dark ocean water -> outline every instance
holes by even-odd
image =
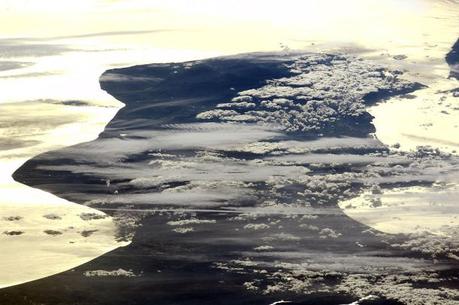
[[[126,304],[271,304],[282,299],[294,304],[348,304],[371,294],[378,297],[358,304],[412,304],[416,302],[456,302],[458,264],[449,254],[458,252],[453,247],[437,253],[428,248],[416,247],[420,237],[383,234],[346,216],[336,204],[372,188],[375,192],[400,186],[431,185],[434,179],[425,173],[426,167],[442,163],[457,164],[457,158],[436,151],[422,150],[414,154],[394,154],[372,136],[374,128],[365,107],[395,95],[407,94],[421,88],[422,84],[405,82],[398,77],[401,73],[351,56],[327,54],[260,53],[183,63],[155,64],[106,71],[101,78],[101,87],[126,105],[107,126],[97,140],[40,155],[25,164],[13,175],[16,180],[66,199],[102,210],[117,220],[119,240],[132,240],[130,245],[113,251],[77,268],[40,280],[0,290],[0,304]],[[456,57],[453,51],[448,59],[452,66]]]

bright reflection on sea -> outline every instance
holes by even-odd
[[[0,63],[10,61],[32,63],[17,69],[0,71],[0,248],[0,287],[44,277],[76,266],[121,245],[114,239],[115,227],[110,217],[87,224],[78,216],[91,210],[14,182],[10,176],[24,161],[42,152],[94,139],[122,105],[100,89],[98,79],[101,73],[109,68],[154,62],[180,61],[241,52],[296,49],[305,49],[313,51],[336,50],[355,53],[407,70],[410,78],[427,84],[431,88],[420,92],[416,100],[382,104],[372,109],[379,139],[386,144],[400,143],[402,148],[410,149],[420,144],[456,147],[459,140],[444,136],[454,134],[457,115],[449,116],[447,120],[436,105],[436,88],[450,89],[458,84],[444,80],[449,70],[443,58],[459,35],[459,12],[457,1],[412,0],[406,1],[353,0],[269,1],[223,1],[201,0],[193,3],[183,0],[162,1],[84,0],[71,2],[54,0],[35,1],[17,0],[2,2],[0,9],[2,28],[0,40]],[[419,128],[426,107],[438,110],[429,114],[433,125],[431,134]],[[80,235],[83,230],[99,230],[88,237]],[[386,231],[398,233],[402,227],[399,223]],[[53,220],[42,216],[58,213],[62,219]],[[373,226],[381,213],[376,213],[367,224]],[[61,104],[70,101],[84,101],[83,105]],[[412,119],[406,121],[400,115],[410,113]],[[397,55],[407,56],[404,60],[393,59]],[[21,236],[2,232],[24,232]],[[50,229],[64,234],[48,234]],[[348,214],[364,222],[358,215]],[[395,122],[408,122],[402,126]]]
[[[118,108],[64,106],[54,104],[49,101],[36,101],[13,104],[0,104],[0,144],[2,148],[0,152],[0,248],[0,287],[8,286],[54,274],[81,264],[122,245],[115,240],[116,228],[111,218],[96,210],[72,203],[40,190],[28,187],[14,181],[10,175],[24,162],[38,153],[84,141],[92,140],[116,112]],[[101,216],[96,220],[86,221],[81,216],[95,213]],[[92,232],[86,238],[84,232]]]
[[[95,139],[120,108],[122,104],[100,89],[98,79],[102,72],[117,65],[128,65],[153,61],[183,60],[199,57],[186,51],[160,50],[150,50],[146,59],[141,50],[123,51],[97,49],[67,52],[53,56],[13,58],[23,62],[35,62],[32,66],[20,69],[0,72],[0,83],[2,87],[0,94],[0,239],[0,287],[9,286],[55,274],[82,264],[127,243],[116,241],[116,226],[112,218],[99,211],[67,201],[45,192],[15,182],[11,177],[12,173],[28,159],[40,153]],[[86,220],[81,216],[95,214],[104,216],[93,220]]]

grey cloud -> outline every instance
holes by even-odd
[[[281,134],[268,128],[255,125],[243,124],[219,124],[210,123],[206,124],[189,124],[177,125],[175,129],[147,131],[135,130],[125,134],[121,134],[118,138],[102,138],[97,141],[82,145],[67,148],[67,153],[77,160],[89,160],[93,162],[111,163],[128,156],[149,151],[168,149],[228,149],[256,141],[270,139],[281,136]],[[99,152],[101,151],[107,152],[102,156]]]
[[[406,158],[386,156],[356,155],[358,154],[299,154],[301,155],[289,154],[291,155],[276,156],[267,158],[265,159],[280,163],[299,164],[309,164],[313,163],[328,164],[369,164],[377,162],[383,164],[407,164],[410,162]]]
[[[5,79],[18,78],[37,77],[44,76],[55,75],[58,73],[46,71],[48,72],[36,72],[17,74],[2,76],[0,76],[0,79]]]
[[[0,71],[4,71],[18,69],[26,67],[33,65],[33,63],[28,62],[10,61],[0,61]]]
[[[55,42],[57,41],[67,39],[73,39],[97,37],[102,37],[126,35],[134,35],[160,33],[172,30],[162,29],[156,30],[119,31],[99,32],[80,34],[49,37],[26,37],[6,38],[0,39],[0,58],[27,57],[34,57],[54,55],[60,54],[66,52],[79,50],[63,44]]]
[[[37,57],[53,55],[62,54],[60,53],[75,50],[67,46],[61,44],[41,43],[36,43],[29,41],[24,40],[8,39],[0,39],[0,58],[28,57]]]
[[[122,195],[112,195],[102,196],[99,198],[88,202],[89,205],[94,204],[137,204],[158,205],[162,205],[185,206],[198,208],[199,207],[214,207],[223,206],[231,199],[238,195],[234,193],[229,193],[205,191],[195,192],[197,191],[191,192],[183,192],[149,193]]]
[[[82,34],[73,35],[61,36],[57,36],[46,38],[49,40],[72,39],[77,38],[104,37],[113,36],[136,35],[147,34],[160,33],[169,31],[173,31],[169,29],[158,29],[156,30],[145,30],[123,31],[116,31],[98,32]]]
[[[39,141],[29,140],[12,139],[8,138],[0,138],[0,150],[5,151],[5,150],[9,150],[26,147],[35,145],[40,143]]]

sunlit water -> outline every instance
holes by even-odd
[[[110,217],[87,222],[80,215],[95,211],[14,182],[10,176],[24,161],[42,152],[94,139],[122,105],[99,88],[98,76],[108,68],[153,62],[180,61],[241,52],[288,49],[327,50],[354,52],[392,66],[407,69],[409,78],[427,84],[431,88],[416,92],[416,99],[404,100],[396,98],[369,110],[375,117],[378,138],[386,144],[400,143],[402,149],[409,150],[418,145],[433,145],[448,151],[455,150],[459,142],[457,135],[458,112],[448,107],[448,115],[444,114],[445,107],[458,102],[449,96],[439,104],[438,89],[447,90],[459,85],[454,80],[445,80],[449,70],[443,57],[459,35],[459,5],[454,1],[429,1],[425,0],[395,1],[358,0],[350,1],[272,1],[199,1],[199,5],[191,5],[186,1],[94,1],[84,0],[73,3],[51,0],[36,2],[18,0],[1,3],[0,18],[3,24],[0,41],[0,63],[19,62],[21,67],[0,71],[0,145],[0,218],[0,287],[36,279],[71,268],[122,245],[115,240],[115,226]],[[425,215],[410,214],[409,220],[390,222],[385,215],[398,212],[389,206],[386,213],[359,214],[359,209],[346,210],[351,217],[378,229],[392,233],[407,232]],[[60,102],[77,100],[88,104],[78,105]],[[95,232],[86,238],[80,233],[91,230]],[[394,59],[394,55],[406,55],[406,60]]]
[[[2,148],[0,152],[0,248],[0,287],[7,286],[39,278],[59,272],[81,264],[117,247],[123,245],[115,240],[115,226],[111,218],[96,210],[72,203],[40,190],[31,188],[16,182],[11,177],[12,173],[29,158],[41,152],[84,141],[92,140],[116,112],[118,108],[87,107],[83,108],[58,105],[43,101],[36,101],[13,104],[0,104],[0,144]],[[95,214],[99,216],[94,220],[86,220],[85,215]]]
[[[48,276],[77,266],[109,251],[127,244],[116,240],[116,226],[112,218],[97,210],[67,201],[40,190],[29,187],[16,182],[11,177],[12,173],[28,159],[40,153],[95,139],[120,108],[123,105],[100,89],[98,79],[101,73],[121,60],[129,63],[146,62],[135,52],[104,51],[72,52],[36,58],[31,57],[13,58],[22,62],[34,62],[31,67],[0,72],[1,93],[0,114],[0,210],[0,288]],[[161,54],[175,56],[174,52],[149,50],[149,61],[156,61],[162,56],[163,60],[183,60],[191,56],[186,52],[180,52],[180,56],[169,58]],[[100,216],[88,220],[85,215],[95,214]]]

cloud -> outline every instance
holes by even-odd
[[[238,193],[230,193],[216,192],[201,190],[203,191],[174,192],[176,193],[151,193],[129,194],[125,195],[121,194],[101,196],[97,199],[87,202],[88,205],[101,204],[105,205],[110,204],[135,204],[146,205],[169,206],[185,206],[197,208],[202,207],[215,207],[227,205],[229,200],[238,196]]]
[[[7,61],[0,61],[0,71],[4,71],[18,69],[26,67],[33,65],[33,63],[29,62],[8,61]]]
[[[56,72],[47,71],[45,72],[32,72],[28,73],[14,74],[10,75],[0,76],[0,79],[7,79],[18,78],[35,77],[46,76],[55,75],[59,74]]]
[[[26,140],[7,138],[0,138],[0,150],[7,151],[5,150],[10,150],[20,148],[36,145],[40,143],[39,141],[33,140]]]
[[[75,49],[61,44],[41,43],[34,43],[33,40],[31,41],[15,39],[0,39],[0,58],[30,57],[37,57],[55,55],[70,51],[74,51]]]
[[[279,156],[275,156],[266,158],[266,160],[270,160],[278,164],[325,164],[368,164],[377,163],[389,165],[402,164],[407,164],[411,162],[407,159],[402,157],[392,156],[379,156],[351,154],[319,154],[313,153],[311,154],[291,154]]]
[[[98,32],[81,34],[61,36],[57,36],[45,38],[42,39],[47,40],[56,40],[71,39],[81,38],[104,37],[114,36],[137,35],[150,34],[161,33],[170,31],[174,31],[175,30],[167,29],[157,29],[155,30],[142,30],[120,31],[116,31]]]
[[[66,52],[75,51],[86,51],[64,44],[57,42],[61,40],[106,37],[128,35],[139,35],[161,33],[173,30],[165,29],[158,29],[156,30],[143,30],[121,31],[97,32],[71,35],[44,37],[27,37],[5,38],[0,39],[0,58],[29,57],[36,57],[56,55]],[[0,63],[0,71],[2,70]]]
[[[284,131],[312,136],[321,135],[365,135],[372,131],[370,117],[366,111],[365,106],[396,92],[407,92],[415,90],[419,85],[398,78],[400,72],[379,66],[369,61],[359,60],[352,56],[344,55],[318,54],[307,54],[298,57],[293,63],[288,65],[291,76],[266,81],[266,85],[240,92],[237,97],[225,103],[218,104],[216,109],[207,110],[196,115],[196,119],[205,121],[212,120],[266,123],[279,125]]]
[[[104,270],[92,270],[86,271],[84,272],[84,276],[89,277],[135,277],[139,276],[137,275],[133,272],[130,270],[125,270],[121,268],[118,268],[120,269],[110,271]]]

